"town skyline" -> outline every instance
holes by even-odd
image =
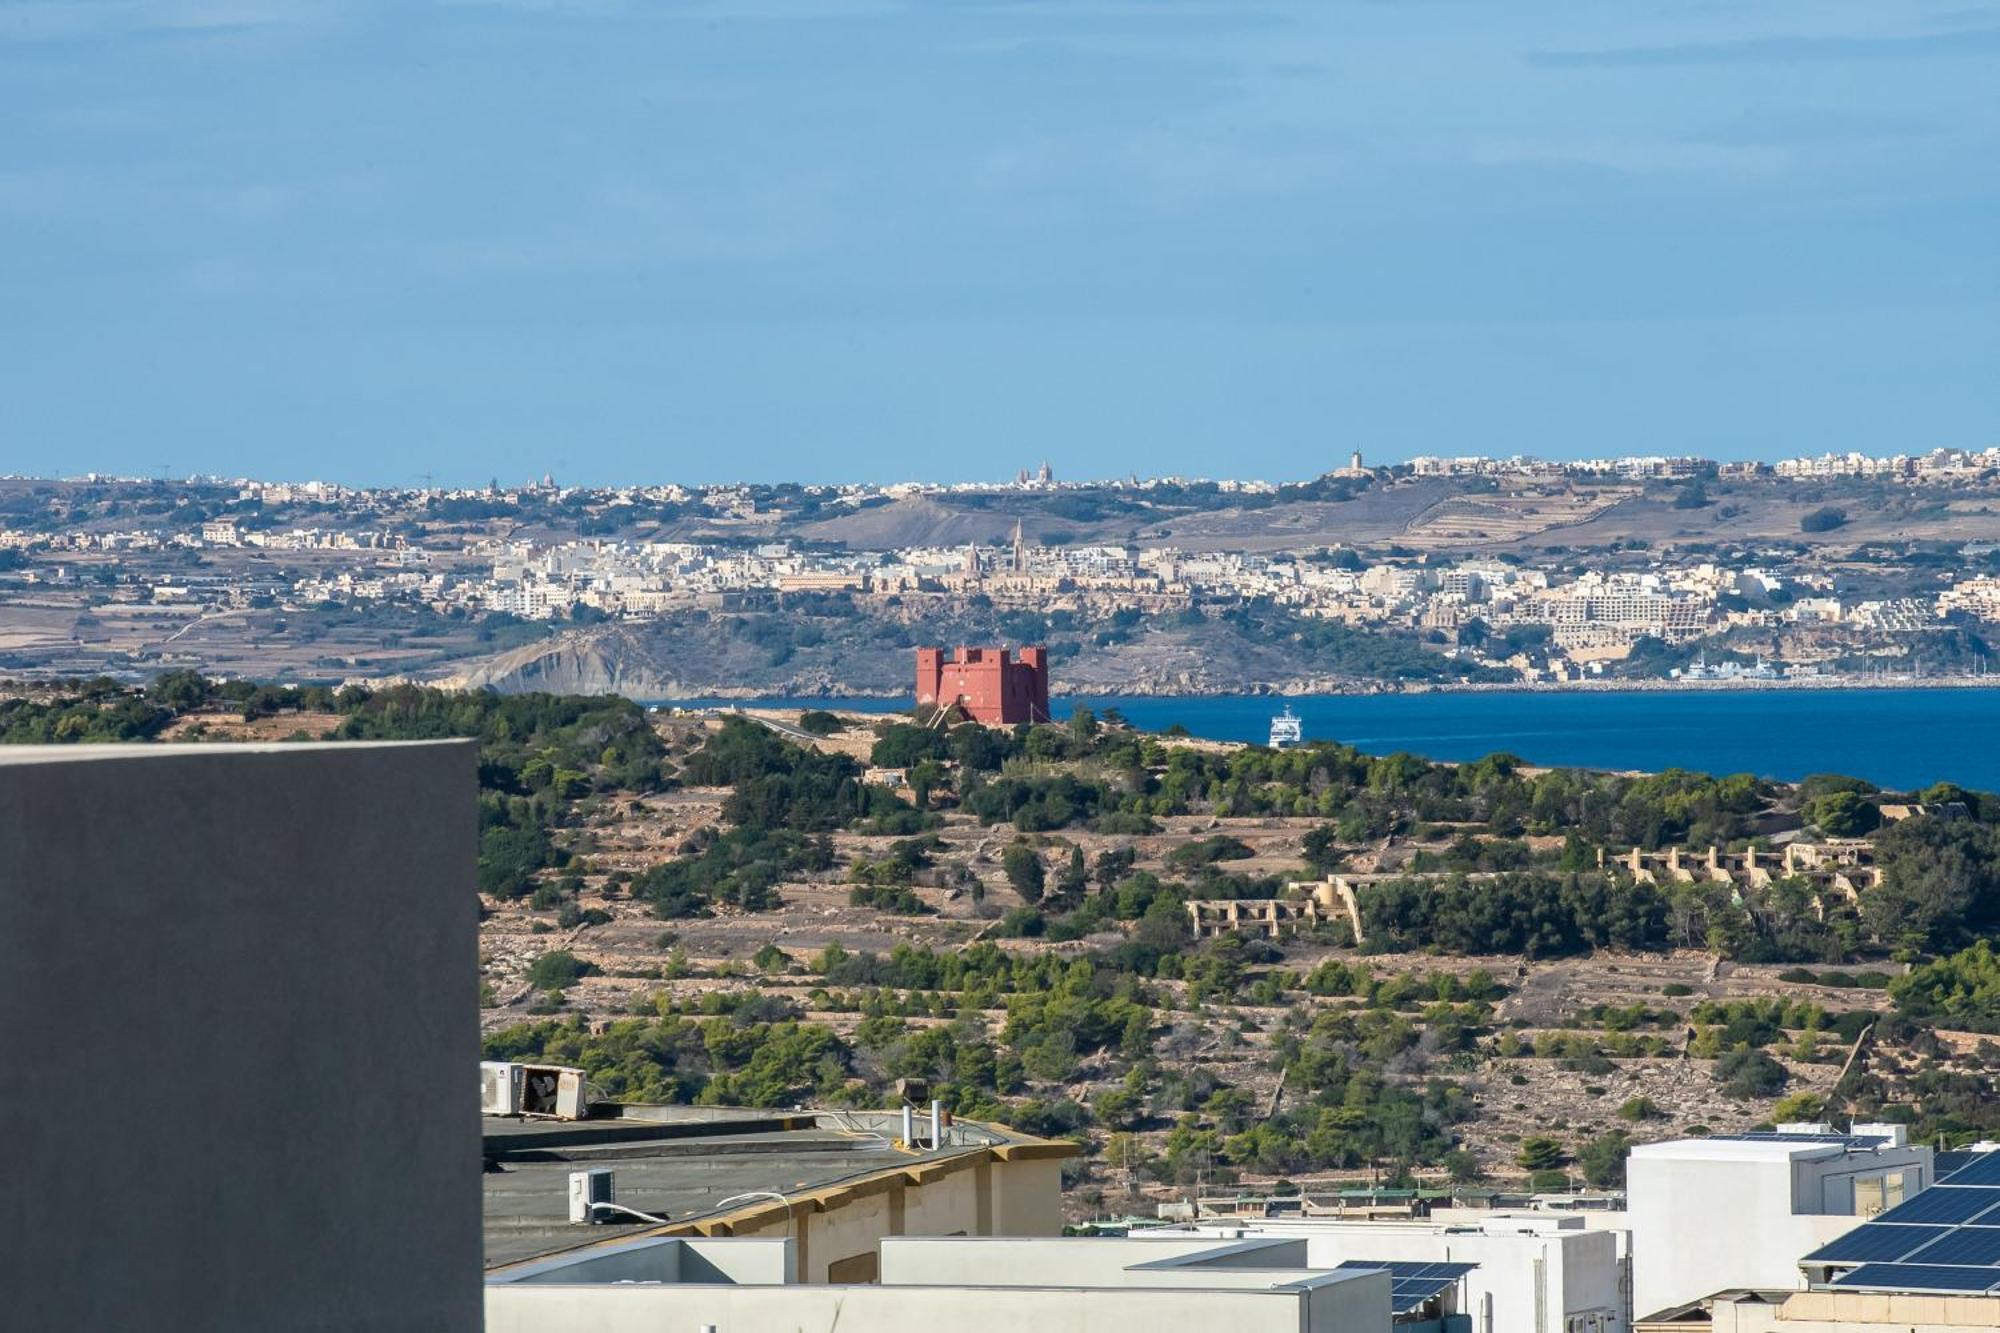
[[[108,673],[127,680],[179,667],[291,680],[443,679],[504,689],[561,687],[661,699],[709,694],[882,696],[905,690],[908,643],[1044,643],[1061,693],[1371,692],[1503,686],[1852,683],[1949,678],[1984,683],[2000,605],[2000,448],[1877,457],[1831,454],[1751,464],[1681,456],[1558,461],[1456,456],[1372,468],[1360,457],[1308,481],[1064,480],[1049,463],[1018,469],[1011,482],[568,486],[548,475],[525,484],[358,489],[321,481],[0,480],[0,601],[16,618],[0,667],[32,677]]]
[[[610,492],[675,487],[706,491],[743,487],[800,486],[816,490],[998,490],[1036,487],[1081,488],[1168,484],[1201,484],[1272,489],[1343,473],[1408,470],[1417,475],[1507,475],[1526,471],[1577,476],[1677,477],[1707,468],[1731,468],[1780,476],[1914,476],[1926,471],[1942,474],[2000,465],[2000,443],[1970,443],[1789,453],[1580,453],[1568,456],[1544,453],[1425,452],[1379,457],[1350,443],[1325,455],[1323,468],[1269,474],[1152,472],[1137,467],[1105,474],[1068,475],[1059,470],[1060,455],[1044,452],[1007,475],[948,475],[939,472],[868,476],[635,475],[608,480],[558,476],[552,469],[516,476],[472,468],[463,475],[426,472],[364,479],[325,469],[289,472],[271,469],[242,472],[178,469],[165,462],[135,473],[102,469],[6,472],[0,478],[17,481],[325,485],[355,491],[464,493],[542,487]]]

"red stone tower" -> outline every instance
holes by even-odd
[[[1006,725],[1050,720],[1046,649],[1038,646],[1021,648],[1017,660],[1003,647],[960,647],[952,657],[941,648],[925,647],[916,649],[916,701],[920,708],[957,706],[967,719],[987,725]]]

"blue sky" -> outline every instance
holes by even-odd
[[[1851,0],[1741,3],[963,0],[512,0],[0,0],[0,472],[221,472],[391,483],[555,474],[563,482],[993,478],[1048,457],[1061,475],[1309,476],[1365,454],[1695,452],[1732,457],[2000,443],[2000,10]]]

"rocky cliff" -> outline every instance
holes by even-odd
[[[997,626],[948,621],[896,624],[862,616],[696,615],[652,621],[592,626],[464,665],[445,684],[507,692],[616,693],[640,700],[769,697],[899,697],[910,693],[913,645],[1009,641]],[[1230,623],[1211,621],[1201,624],[1153,624],[1111,641],[1053,640],[1052,686],[1059,695],[1127,695],[1314,693],[1385,687],[1383,681],[1327,668],[1310,650],[1289,639],[1252,633]]]
[[[506,652],[478,663],[445,683],[465,688],[493,688],[507,693],[536,691],[586,695],[612,693],[643,699],[663,699],[708,692],[676,678],[647,652],[635,651],[625,635],[612,631],[576,631]]]

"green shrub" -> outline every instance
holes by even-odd
[[[578,958],[568,950],[554,950],[541,955],[531,964],[527,976],[528,982],[538,990],[566,989],[584,976],[591,975],[597,970],[594,965]]]
[[[1624,1186],[1626,1178],[1626,1159],[1632,1144],[1630,1137],[1622,1130],[1616,1130],[1588,1141],[1577,1153],[1577,1163],[1587,1182],[1595,1188],[1615,1188]]]
[[[1762,1051],[1743,1045],[1726,1052],[1716,1063],[1714,1077],[1728,1096],[1747,1098],[1773,1096],[1783,1089],[1789,1077],[1783,1065]]]
[[[850,905],[869,908],[897,915],[929,915],[933,910],[910,888],[897,885],[856,885],[849,893]]]
[[[1027,904],[1032,905],[1040,901],[1044,891],[1046,874],[1041,858],[1035,849],[1023,843],[1011,844],[1004,850],[1002,860],[1004,873],[1009,883]]]
[[[1238,839],[1226,834],[1217,834],[1173,849],[1166,858],[1167,864],[1179,869],[1188,870],[1225,860],[1246,859],[1255,855],[1253,849]]]
[[[1537,1136],[1523,1141],[1517,1156],[1517,1164],[1524,1169],[1533,1172],[1545,1171],[1559,1167],[1566,1161],[1567,1157],[1559,1141],[1549,1137]]]

